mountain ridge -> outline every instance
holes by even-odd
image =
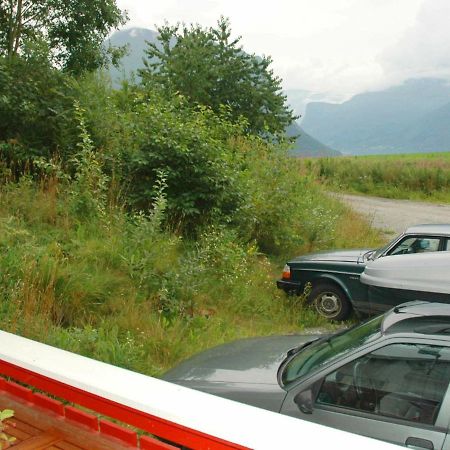
[[[311,133],[324,144],[344,152],[356,154],[377,153],[450,151],[450,140],[446,131],[446,111],[450,109],[450,86],[445,80],[430,78],[408,80],[400,85],[391,87],[384,90],[357,94],[349,100],[340,104],[335,104],[324,102],[313,102],[308,104],[301,125],[307,133]],[[425,123],[434,128],[436,132],[431,136],[427,130]]]

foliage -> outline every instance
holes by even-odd
[[[44,156],[49,157],[59,149],[68,147],[70,128],[69,124],[73,122],[73,101],[70,94],[69,79],[58,71],[48,66],[46,61],[38,58],[27,61],[21,58],[16,58],[10,61],[0,57],[0,143],[2,143],[1,153],[11,167],[17,165],[22,171],[26,162],[37,156]]]
[[[436,153],[432,154],[416,154],[348,157],[328,159],[306,160],[300,162],[300,170],[311,174],[333,189],[337,189],[392,198],[419,199],[446,202],[450,200],[449,192],[450,184],[450,160],[446,153]]]
[[[70,182],[36,183],[28,176],[17,183],[8,183],[0,187],[0,316],[4,329],[72,351],[131,369],[154,375],[193,353],[216,344],[245,336],[300,331],[303,327],[325,325],[312,311],[284,300],[284,296],[276,289],[274,281],[279,269],[260,253],[254,244],[245,242],[238,230],[222,225],[214,225],[205,229],[197,241],[182,238],[164,228],[165,195],[164,174],[160,172],[150,213],[127,213],[116,207],[106,208],[103,215],[95,214],[84,220],[84,213],[71,207],[72,186]],[[340,243],[349,247],[355,238],[353,233]],[[336,231],[327,245],[333,246],[339,235]],[[345,212],[341,211],[340,219],[345,221]],[[288,256],[295,254],[291,248]]]
[[[158,171],[164,171],[165,175],[168,219],[173,226],[189,232],[217,218],[225,217],[233,212],[241,200],[241,194],[238,183],[240,155],[235,152],[229,141],[232,137],[242,132],[241,124],[232,125],[224,118],[216,115],[207,107],[190,108],[182,98],[168,101],[154,92],[145,96],[138,93],[129,113],[123,112],[134,132],[133,145],[124,153],[123,172],[128,184],[127,194],[130,204],[136,209],[148,209],[155,194],[154,188]]]
[[[256,138],[246,139],[241,138],[235,144],[239,152],[245,154],[246,169],[242,176],[242,182],[245,198],[233,217],[232,222],[247,242],[254,240],[263,252],[274,255],[295,253],[313,248],[321,248],[332,244],[336,236],[337,219],[344,211],[337,211],[336,202],[331,202],[314,184],[313,180],[307,176],[298,176],[298,171],[290,158],[286,156],[286,150],[275,145],[270,145]]]
[[[75,109],[76,116],[79,123],[80,142],[78,143],[79,151],[74,157],[72,161],[75,166],[75,179],[71,186],[71,205],[74,209],[76,216],[85,220],[97,215],[104,216],[107,200],[108,178],[103,172],[101,165],[95,153],[92,141],[87,131],[84,118],[83,111],[78,102],[75,102]]]
[[[158,85],[171,95],[180,94],[186,97],[191,103],[209,106],[214,112],[219,113],[225,105],[233,122],[239,121],[241,116],[247,120],[247,131],[260,134],[273,133],[283,133],[286,128],[295,118],[286,103],[286,99],[281,90],[281,79],[274,74],[270,67],[272,61],[268,56],[259,57],[245,53],[239,43],[241,38],[232,39],[229,21],[221,17],[216,28],[203,28],[197,25],[170,26],[166,24],[158,29],[158,44],[149,43],[146,52],[148,59],[145,63],[146,68],[139,71],[143,83],[151,86]]]
[[[51,65],[76,74],[97,69],[105,64],[112,57],[116,58],[120,55],[112,48],[109,52],[103,48],[103,42],[111,30],[126,22],[126,18],[117,7],[115,0],[73,0],[69,1],[43,0],[0,0],[0,56],[5,56],[10,60],[19,55],[23,57],[38,52],[46,55]]]

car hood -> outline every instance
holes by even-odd
[[[321,252],[313,253],[297,257],[289,262],[295,263],[299,263],[307,261],[341,261],[359,263],[363,263],[362,255],[374,249],[350,249],[348,250],[340,250],[328,252]]]
[[[276,336],[245,339],[222,345],[200,353],[183,362],[163,375],[164,380],[177,383],[182,382],[196,383],[194,382],[219,383],[223,382],[234,383],[268,384],[277,385],[277,371],[282,361],[286,358],[288,350],[302,345],[317,338],[317,335],[292,335],[288,336]]]

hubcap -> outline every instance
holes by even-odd
[[[316,300],[316,307],[319,313],[327,317],[334,317],[340,312],[341,308],[341,303],[339,297],[335,294],[331,292],[323,292]]]

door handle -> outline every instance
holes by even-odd
[[[434,450],[434,446],[432,442],[432,441],[425,439],[414,437],[408,437],[405,443],[407,448],[418,449]]]

